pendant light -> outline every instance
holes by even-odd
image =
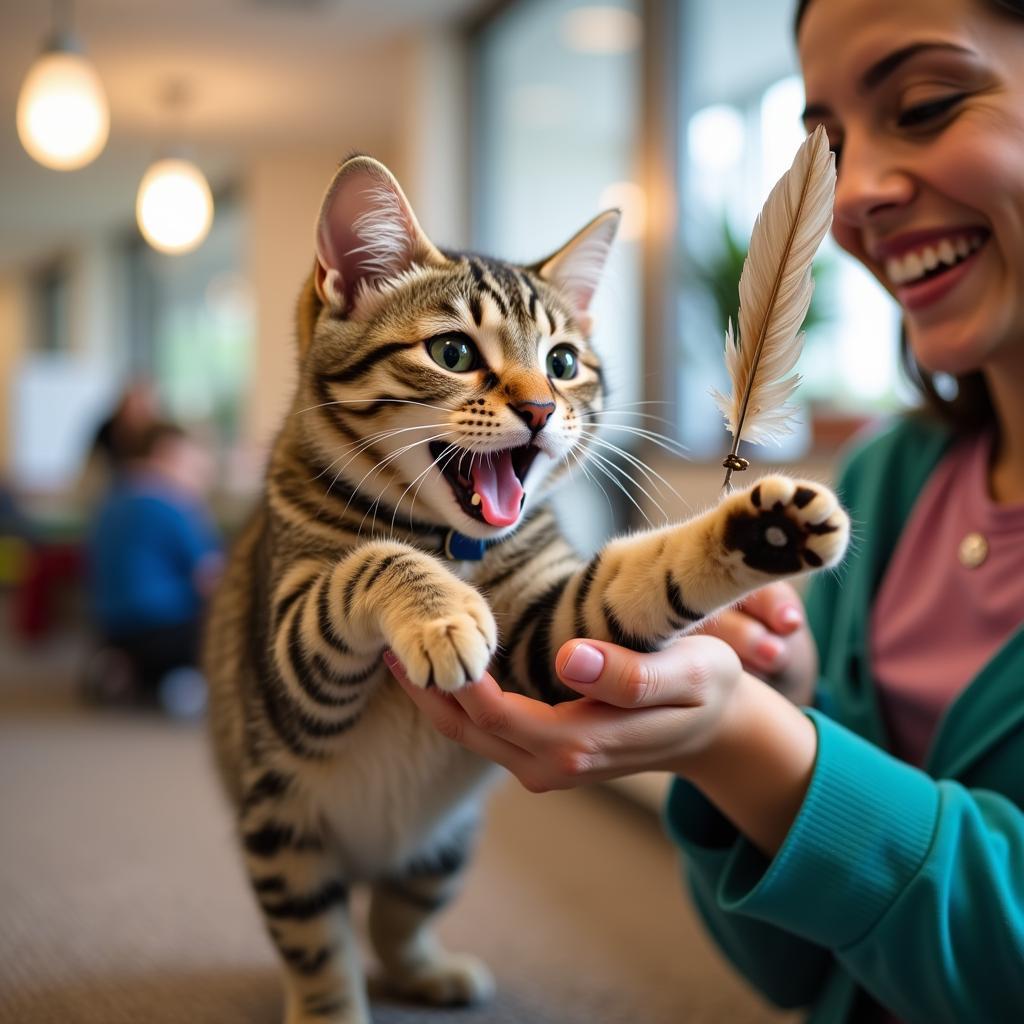
[[[136,201],[136,218],[141,233],[151,247],[163,253],[179,254],[191,251],[200,245],[210,230],[214,209],[212,193],[205,177],[195,163],[179,155],[158,159],[147,169],[139,185]],[[185,103],[186,93],[181,83],[172,83],[165,93],[165,104],[178,112]]]
[[[17,130],[22,145],[32,158],[47,168],[67,171],[81,168],[93,161],[104,148],[109,134],[109,109],[102,83],[93,64],[85,56],[79,43],[70,29],[69,3],[64,0],[54,0],[54,29],[41,54],[30,68],[22,84],[18,99],[16,116]]]

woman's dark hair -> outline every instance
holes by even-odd
[[[979,370],[955,378],[955,393],[950,395],[945,387],[940,394],[935,375],[923,369],[915,358],[909,346],[905,328],[902,328],[900,340],[900,359],[905,375],[923,399],[924,411],[932,414],[959,432],[971,432],[985,429],[996,424],[997,420],[988,385],[983,374]]]
[[[1018,16],[1024,16],[1024,0],[984,0],[1002,10]],[[797,0],[794,16],[794,35],[798,34],[801,23],[811,0]]]
[[[989,389],[982,372],[976,371],[956,378],[956,395],[943,395],[936,384],[935,375],[921,367],[911,352],[905,329],[901,331],[900,352],[902,366],[909,380],[922,397],[926,409],[958,431],[972,431],[986,428],[996,423],[996,416]],[[1001,11],[1024,18],[1024,0],[983,0]],[[798,35],[801,23],[812,0],[797,0],[794,16],[794,36]]]

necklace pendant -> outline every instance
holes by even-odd
[[[989,551],[989,546],[986,538],[980,532],[970,532],[961,540],[958,550],[958,557],[960,562],[965,568],[972,569],[979,567],[987,558]]]

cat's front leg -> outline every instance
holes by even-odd
[[[482,676],[497,646],[497,630],[488,603],[473,587],[458,578],[433,557],[402,543],[371,543],[345,558],[337,567],[330,585],[329,606],[336,630],[353,647],[375,650],[388,646],[403,664],[409,679],[419,686],[435,685],[450,691]]]
[[[331,564],[315,559],[299,559],[280,575],[272,596],[269,618],[272,628],[267,651],[271,658],[264,696],[278,734],[293,756],[316,759],[340,748],[367,707],[378,681],[384,676],[380,659],[384,647],[391,647],[415,683],[452,690],[483,674],[498,641],[493,617],[484,598],[430,555],[402,543],[368,542]]]
[[[611,638],[635,647],[653,647],[755,589],[775,579],[791,577],[836,564],[845,551],[849,535],[849,520],[832,491],[819,484],[772,474],[744,490],[724,496],[716,507],[679,525],[610,543],[601,561],[620,564],[622,572],[602,573],[599,601]]]

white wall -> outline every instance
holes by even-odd
[[[11,274],[0,278],[0,474],[7,476],[11,470],[13,393],[16,370],[25,350],[30,329],[28,294],[24,276]]]
[[[400,118],[382,126],[377,140],[338,139],[336,145],[315,150],[271,152],[247,160],[242,189],[248,236],[246,267],[257,305],[258,334],[243,434],[254,465],[262,459],[291,397],[295,368],[294,322],[296,298],[314,262],[314,227],[322,197],[340,160],[356,148],[384,162],[397,175],[425,230],[442,245],[464,245],[468,215],[465,168],[460,139],[465,113],[465,64],[459,40],[451,35],[433,32],[409,40],[399,49],[394,72],[405,77],[407,100]]]

